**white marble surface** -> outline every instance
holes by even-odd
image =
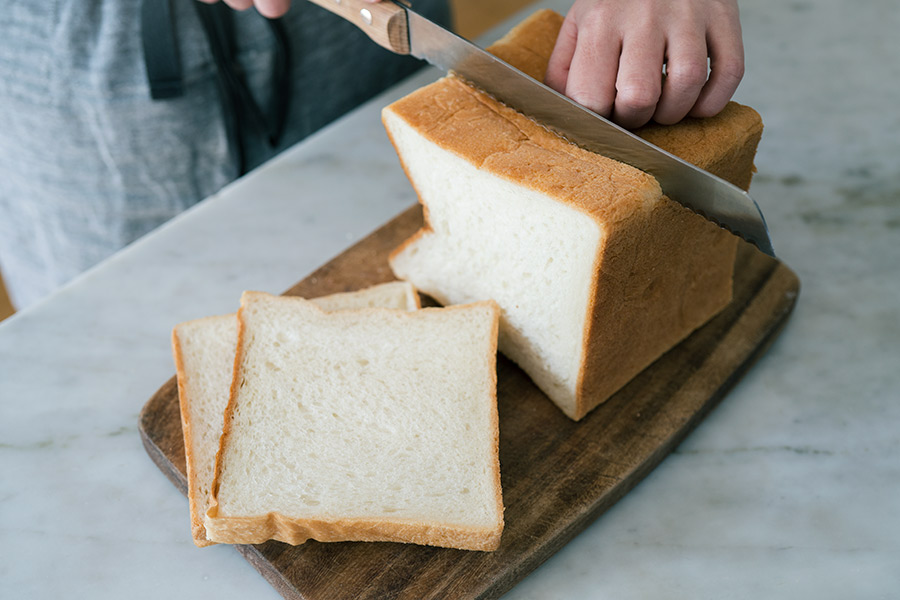
[[[900,598],[900,154],[900,7],[892,0],[849,3],[838,0],[757,0],[741,5],[749,69],[736,98],[759,109],[767,126],[757,161],[759,172],[751,191],[766,213],[779,256],[798,273],[804,286],[793,318],[771,349],[681,447],[622,501],[509,593],[508,598]],[[195,548],[190,539],[186,502],[145,455],[135,426],[141,406],[172,373],[168,331],[179,320],[234,310],[241,289],[281,291],[415,201],[378,121],[379,107],[435,75],[429,72],[369,104],[94,269],[46,301],[0,324],[0,594],[12,598],[157,598],[162,597],[277,598],[276,592],[230,547]],[[567,1],[541,3],[565,9]]]

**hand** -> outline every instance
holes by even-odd
[[[545,83],[579,103],[627,128],[636,128],[652,119],[662,124],[676,123],[686,116],[709,117],[721,112],[733,94],[744,74],[744,59],[737,0],[576,0],[566,17],[548,65]],[[664,63],[666,77],[662,77]]]
[[[236,10],[242,11],[255,6],[259,13],[263,16],[271,19],[278,18],[287,13],[291,5],[291,0],[223,0],[227,5]],[[220,0],[199,0],[212,5]],[[364,0],[370,3],[376,3],[381,0]]]

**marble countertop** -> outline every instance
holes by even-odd
[[[769,351],[688,439],[632,492],[508,594],[508,599],[587,598],[900,598],[900,105],[900,65],[896,33],[900,28],[900,10],[894,0],[848,3],[841,0],[759,0],[741,5],[748,71],[735,99],[758,109],[766,124],[751,192],[765,212],[779,256],[799,275],[803,287],[794,315]],[[0,323],[0,595],[19,598],[158,598],[162,597],[277,598],[277,593],[230,547],[195,548],[190,539],[186,502],[144,453],[136,426],[141,406],[174,373],[169,345],[170,327],[183,320],[233,311],[244,288],[280,292],[416,201],[377,118],[381,106],[438,75],[429,70],[378,98],[109,259],[41,303]],[[564,11],[570,2],[548,0],[539,4]]]

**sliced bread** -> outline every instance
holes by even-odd
[[[212,544],[207,538],[203,521],[208,505],[214,470],[215,454],[218,448],[233,370],[237,338],[237,320],[234,314],[197,319],[179,324],[173,329],[172,338],[184,439],[192,535],[195,544],[202,547]],[[378,306],[411,311],[420,308],[418,295],[413,287],[405,282],[390,282],[354,292],[339,293],[310,300],[326,311],[354,309]]]
[[[408,312],[372,309],[326,313],[306,300],[245,292],[239,312],[239,340],[232,385],[205,524],[209,540],[230,543],[258,543],[271,539],[299,545],[308,539],[323,541],[394,541],[476,550],[496,549],[503,525],[498,453],[498,421],[496,401],[496,341],[499,311],[494,301]]]
[[[424,208],[426,226],[392,253],[390,263],[394,273],[446,305],[494,298],[501,307],[499,345],[570,418],[579,420],[674,345],[719,312],[730,300],[737,238],[664,196],[655,179],[639,170],[582,149],[458,79],[449,76],[418,90],[383,109],[383,122]],[[690,120],[667,128],[653,126],[637,132],[675,154],[743,186],[749,185],[753,158],[763,125],[754,110],[732,103],[717,118]],[[490,49],[535,78],[542,79],[563,17],[550,11],[539,11]]]

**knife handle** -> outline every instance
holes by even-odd
[[[410,54],[408,29],[406,12],[403,7],[389,1],[373,3],[360,0],[309,0],[313,3],[345,19],[360,29],[374,41],[381,46],[398,54]]]

